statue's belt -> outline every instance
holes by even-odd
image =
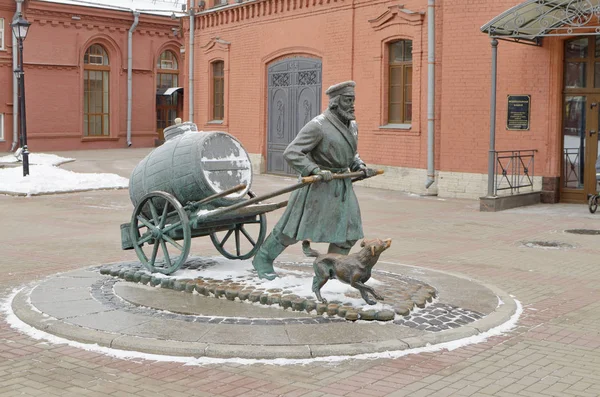
[[[338,197],[342,196],[342,202],[346,202],[347,188],[347,182],[350,179],[341,179],[341,183],[336,183],[334,193],[334,197]],[[322,170],[327,170],[335,174],[340,174],[349,172],[349,168],[336,168],[321,166],[318,167]]]
[[[327,170],[333,172],[331,173],[339,174],[349,172],[349,170],[346,166],[346,168],[333,168],[324,166],[320,166],[318,167],[322,170]]]

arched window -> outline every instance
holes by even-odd
[[[93,44],[86,51],[84,57],[84,117],[83,136],[107,136],[110,134],[109,123],[109,75],[110,71],[109,60],[106,50],[100,44]]]
[[[411,123],[412,117],[412,40],[399,40],[389,44],[389,70],[388,87],[389,93],[388,124],[407,124]]]
[[[163,139],[162,132],[164,128],[174,124],[174,119],[177,118],[178,107],[180,99],[179,98],[180,93],[176,90],[170,90],[168,89],[178,87],[178,80],[179,74],[177,58],[172,51],[167,50],[162,53],[157,61],[157,78],[156,87],[157,91],[156,110],[156,128],[160,139]]]
[[[217,61],[212,63],[212,92],[213,96],[212,105],[212,120],[223,120],[224,116],[224,61]]]

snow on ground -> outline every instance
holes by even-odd
[[[29,153],[29,164],[40,165],[58,165],[73,161],[75,159],[61,157],[53,154],[35,153]],[[14,165],[14,163],[21,162],[22,156],[17,157],[17,156],[10,154],[5,156],[0,157],[0,165],[5,164],[9,164]]]
[[[54,165],[72,161],[74,159],[63,158],[55,155],[34,153],[30,155],[29,175],[24,178],[22,166],[0,168],[0,193],[8,194],[33,195],[70,192],[75,191],[105,189],[124,188],[128,187],[128,179],[115,174],[99,173],[77,173],[55,167]],[[0,163],[14,163],[18,161],[13,155],[0,157]]]
[[[219,256],[206,259],[215,265],[199,270],[181,269],[168,276],[153,272],[152,276],[182,279],[210,278],[218,280],[230,279],[241,282],[246,286],[253,286],[257,288],[285,290],[292,294],[302,297],[313,297],[312,286],[312,269],[308,272],[296,271],[279,268],[275,269],[280,276],[273,280],[260,279],[253,270],[251,260],[230,260]],[[339,301],[343,303],[348,303],[357,308],[381,310],[387,309],[392,310],[392,306],[380,303],[371,306],[366,304],[364,300],[346,296],[345,294],[351,292],[356,293],[356,289],[337,280],[329,280],[322,288],[321,292],[323,297],[329,301]],[[366,284],[375,287],[383,283],[372,277]]]

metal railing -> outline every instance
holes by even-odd
[[[510,194],[520,193],[520,189],[525,188],[530,188],[533,192],[534,166],[534,157],[537,150],[534,149],[530,150],[521,150],[495,151],[495,173],[494,196],[500,191],[510,190]]]

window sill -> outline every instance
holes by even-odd
[[[221,125],[223,124],[223,120],[211,120],[213,121],[209,121],[205,124],[221,124]]]
[[[107,136],[92,136],[90,137],[82,137],[81,140],[82,142],[99,141],[117,141],[120,139],[118,138]]]
[[[387,124],[379,127],[379,129],[386,130],[411,130],[412,126],[412,124]]]

